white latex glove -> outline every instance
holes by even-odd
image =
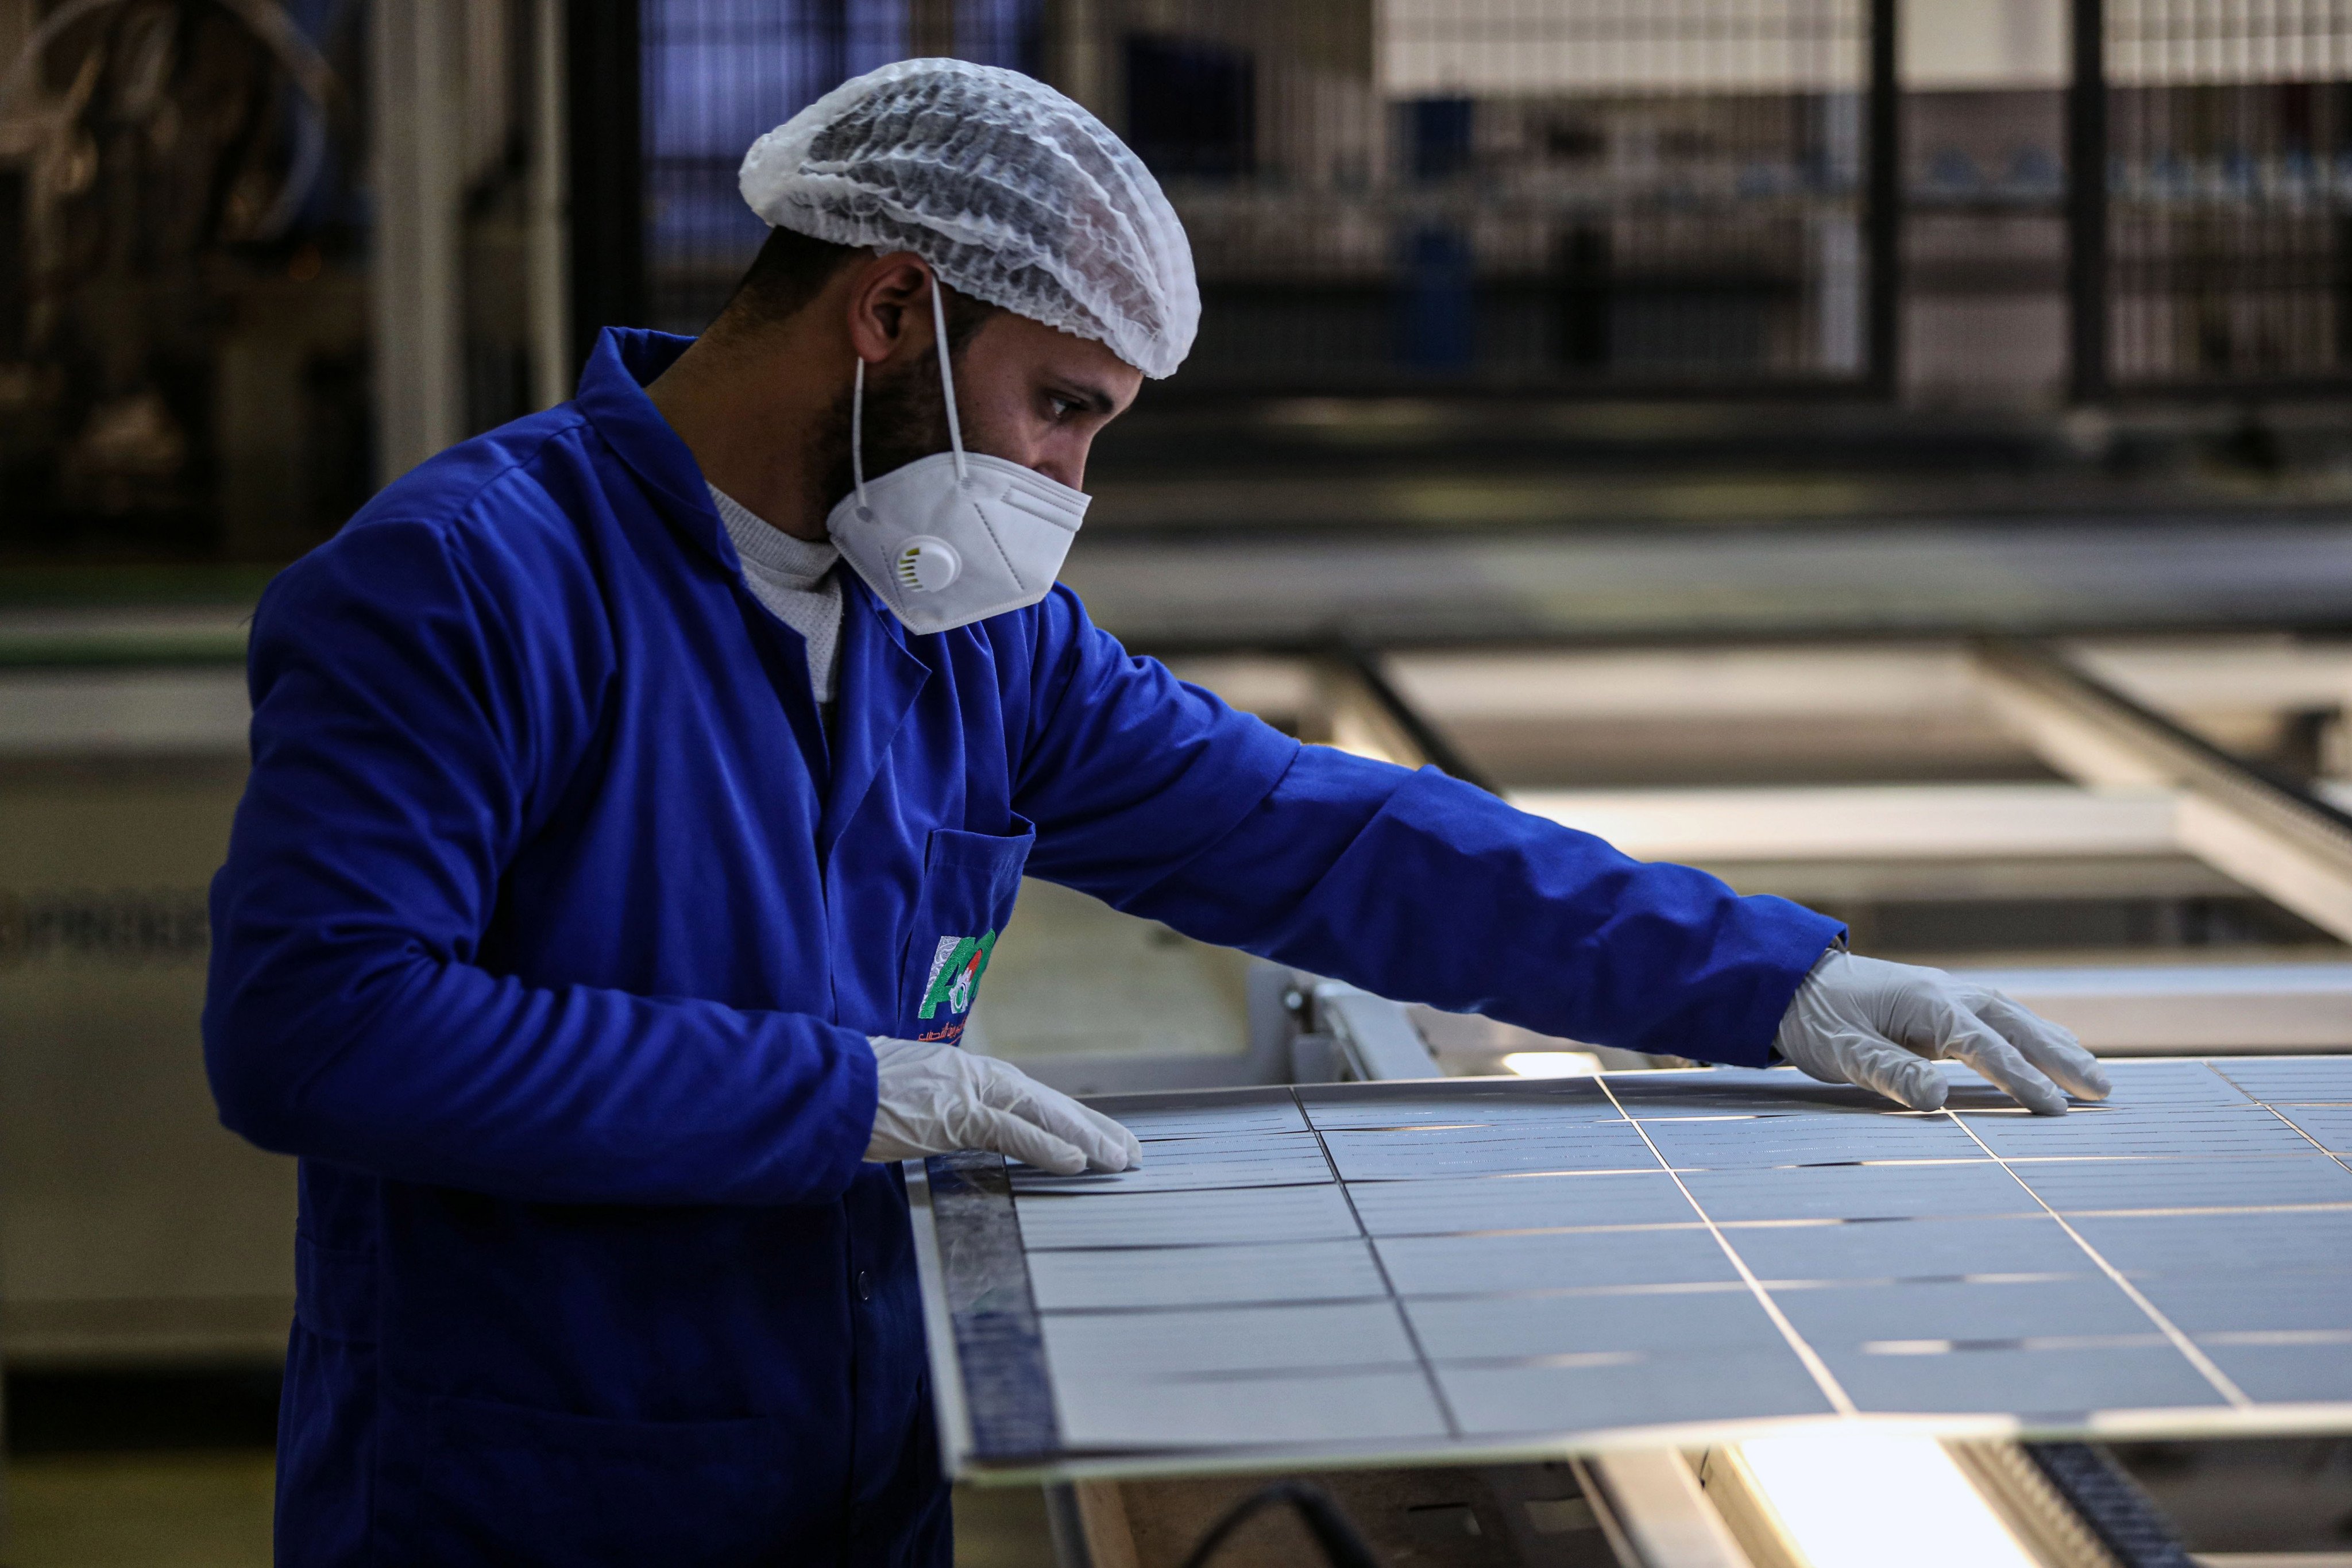
[[[872,1037],[869,1041],[877,1062],[877,1110],[866,1160],[881,1163],[976,1148],[995,1152],[1057,1174],[1075,1174],[1085,1170],[1118,1171],[1140,1164],[1140,1144],[1121,1124],[1027,1077],[1010,1063],[965,1052],[953,1045]]]
[[[1781,1057],[1818,1080],[1870,1088],[1915,1110],[1934,1110],[1945,1104],[1948,1083],[1929,1059],[1949,1058],[1964,1063],[2038,1114],[2064,1114],[2067,1091],[2084,1100],[2103,1100],[2111,1089],[2104,1070],[2071,1033],[2040,1017],[1998,992],[1958,980],[1942,970],[1879,961],[1832,949],[1820,961],[1801,987],[1780,1025],[1774,1046]]]

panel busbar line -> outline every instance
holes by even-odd
[[[971,1153],[908,1164],[943,1439],[957,1474],[1136,1474],[1572,1452],[1705,1440],[1794,1421],[1894,1417],[1957,1432],[2053,1436],[2352,1429],[2352,1056],[2109,1062],[2116,1092],[2063,1118],[2033,1118],[1957,1066],[1945,1110],[1920,1114],[1784,1069],[1632,1073],[1573,1080],[1465,1079],[1198,1091],[1097,1100],[1143,1142],[1139,1171],[1065,1178]]]
[[[1695,1211],[1705,1219],[1712,1235],[1738,1268],[1744,1281],[1836,1410],[1843,1415],[1856,1415],[1856,1407],[1818,1353],[1795,1329],[1717,1224],[1692,1196],[1682,1176],[1669,1169],[1669,1173]],[[1666,1163],[1648,1132],[1638,1119],[1629,1119],[1664,1166]],[[1611,1089],[1604,1074],[1594,1080],[1622,1112],[1623,1104]]]

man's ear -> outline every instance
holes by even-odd
[[[928,294],[933,286],[930,268],[914,253],[901,250],[873,258],[856,271],[847,298],[848,325],[853,350],[871,366],[913,359],[929,350],[933,333]]]

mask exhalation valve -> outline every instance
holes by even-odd
[[[906,541],[896,554],[895,572],[900,585],[908,592],[929,593],[947,589],[961,574],[962,562],[952,545],[935,536],[919,535]]]

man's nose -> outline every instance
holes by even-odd
[[[1082,448],[1074,454],[1066,451],[1050,451],[1043,454],[1030,465],[1034,470],[1073,489],[1082,489],[1087,456],[1086,450]]]

